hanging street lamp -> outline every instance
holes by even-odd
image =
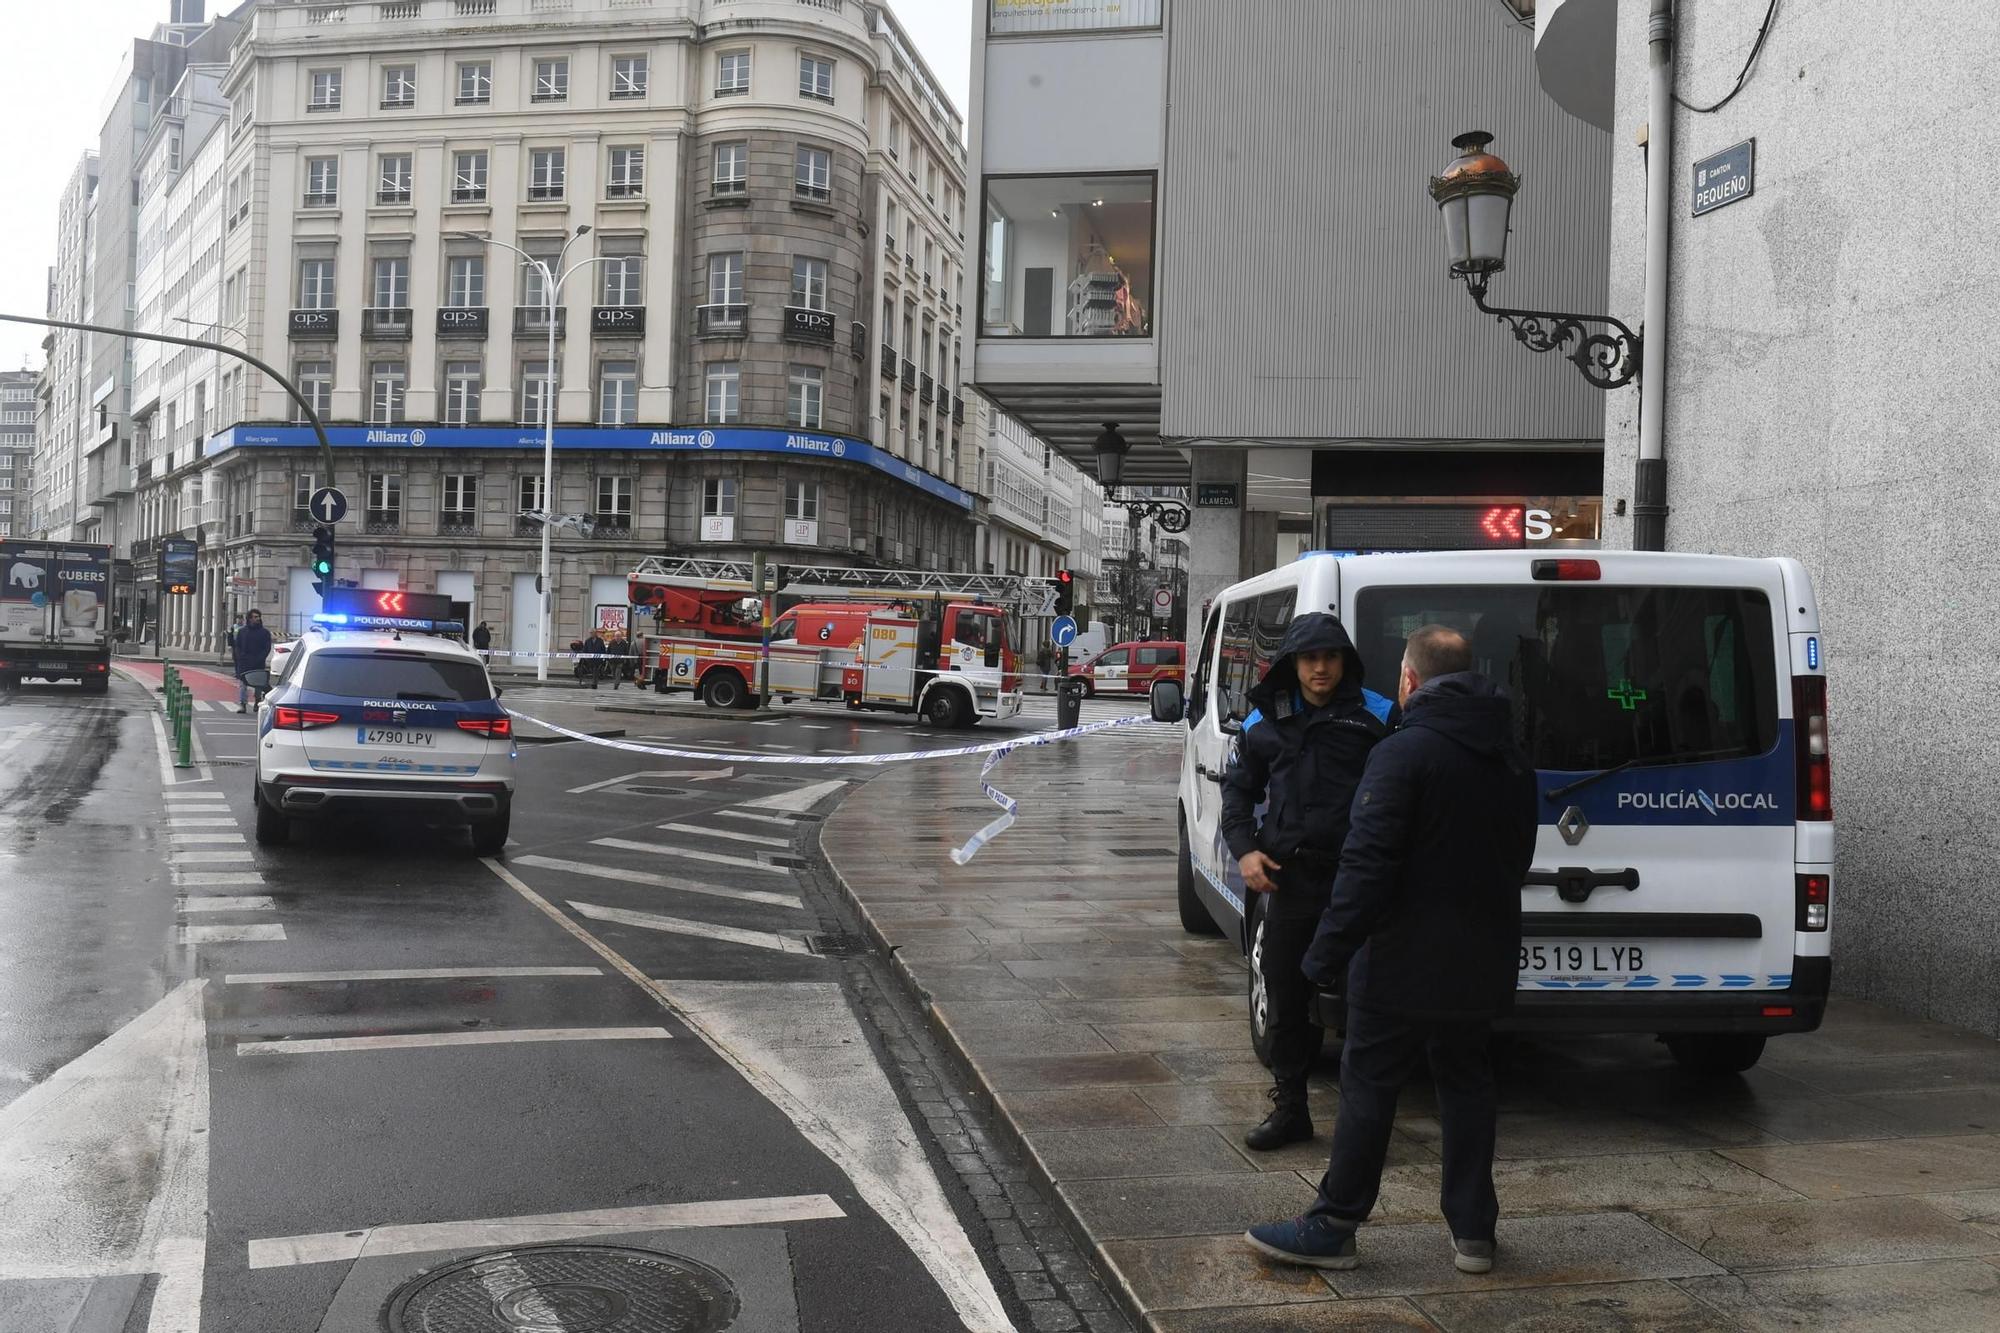
[[[1626,385],[1636,376],[1640,362],[1640,336],[1613,316],[1490,307],[1484,301],[1491,276],[1504,270],[1512,204],[1521,180],[1500,157],[1489,151],[1492,135],[1474,130],[1451,140],[1459,155],[1429,182],[1429,193],[1438,206],[1444,229],[1449,274],[1464,282],[1478,309],[1509,324],[1517,340],[1536,353],[1557,351],[1571,361],[1591,384],[1606,390]],[[1586,326],[1604,324],[1611,332],[1599,332]]]
[[[1127,509],[1135,525],[1141,516],[1154,518],[1165,532],[1178,534],[1187,531],[1192,523],[1192,510],[1183,501],[1148,497],[1138,498],[1119,498],[1115,493],[1121,488],[1124,462],[1130,448],[1115,422],[1106,422],[1094,445],[1098,480],[1107,502]]]

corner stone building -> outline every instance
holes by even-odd
[[[220,83],[229,110],[221,281],[212,299],[157,314],[241,331],[249,351],[287,369],[325,420],[349,514],[338,526],[338,576],[364,586],[443,591],[470,603],[504,649],[537,646],[540,513],[569,520],[552,534],[551,642],[558,650],[625,600],[625,575],[643,554],[666,553],[971,569],[976,451],[962,450],[956,373],[964,200],[959,120],[885,7],[851,0],[633,0],[530,17],[527,6],[468,7],[445,0],[366,6],[275,2],[256,9]],[[293,632],[319,607],[309,571],[310,494],[327,481],[311,431],[279,387],[225,363],[206,390],[199,503],[178,506],[202,539],[205,594],[168,643],[206,651],[250,605]],[[508,246],[551,261],[567,242],[551,377],[541,287]],[[554,494],[542,495],[542,405],[554,379]]]

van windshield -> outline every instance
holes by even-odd
[[[1514,700],[1517,738],[1538,769],[1564,771],[1764,754],[1778,739],[1777,686],[1771,609],[1766,595],[1756,590],[1704,587],[1613,587],[1569,584],[1553,586],[1383,587],[1360,591],[1352,628],[1374,689],[1392,689],[1406,635],[1425,624],[1446,624],[1467,635],[1476,669],[1505,688]]]

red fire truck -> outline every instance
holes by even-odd
[[[799,699],[844,702],[849,708],[918,713],[933,727],[961,727],[1018,714],[1021,704],[1019,663],[1008,633],[1009,615],[1045,613],[1054,600],[1054,581],[1005,576],[788,565],[773,570],[762,595],[756,591],[749,562],[650,557],[628,579],[634,607],[653,610],[660,632],[639,636],[643,680],[658,691],[688,690],[719,709],[750,706],[760,693],[787,702]],[[767,649],[764,629],[767,600],[772,622]]]

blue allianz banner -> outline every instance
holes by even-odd
[[[853,463],[889,475],[966,510],[974,508],[972,495],[864,441],[840,435],[758,428],[701,427],[658,429],[635,427],[559,428],[553,433],[556,450],[615,450],[695,452],[761,452],[810,456]],[[334,448],[541,449],[543,432],[533,427],[496,426],[454,427],[397,425],[393,426],[328,426],[328,440]],[[307,425],[236,425],[208,439],[204,452],[210,458],[243,447],[303,448],[316,446],[316,437]]]

